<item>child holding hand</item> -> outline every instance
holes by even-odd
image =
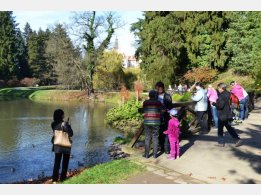
[[[169,158],[170,160],[174,160],[176,155],[176,158],[179,158],[180,153],[179,138],[180,130],[179,126],[179,122],[177,118],[177,113],[178,113],[176,109],[171,109],[172,110],[168,111],[169,113],[171,118],[168,123],[168,128],[165,132],[164,130],[164,134],[167,134],[168,136],[169,141],[171,150],[170,149],[170,154]]]

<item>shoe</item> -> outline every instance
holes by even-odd
[[[242,145],[243,141],[240,139],[235,143],[235,147],[238,147]]]
[[[218,144],[214,144],[219,147],[224,147],[225,145],[225,143],[216,143]]]
[[[176,159],[179,159],[180,157],[181,156],[177,156]]]
[[[153,158],[157,158],[158,157],[156,153],[155,155],[154,153]]]
[[[235,122],[240,123],[244,122],[242,121],[244,120],[238,120]]]
[[[52,184],[56,184],[58,183],[54,181],[53,183],[52,181]]]
[[[175,158],[173,157],[168,157],[169,160],[175,160]]]
[[[142,157],[147,158],[149,158],[149,155],[144,154],[143,156],[142,154]]]
[[[170,154],[170,152],[169,151],[165,151],[165,154]]]

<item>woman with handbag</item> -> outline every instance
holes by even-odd
[[[67,172],[69,163],[71,148],[72,143],[71,138],[73,135],[73,131],[70,124],[69,123],[69,117],[67,122],[63,122],[64,116],[64,111],[60,109],[58,109],[54,111],[53,117],[53,121],[51,125],[53,132],[53,137],[52,141],[53,143],[53,147],[52,151],[55,153],[55,157],[53,171],[52,180],[54,183],[58,181],[59,176],[59,172],[61,161],[62,157],[63,158],[62,163],[62,170],[60,178],[60,182],[66,179]]]

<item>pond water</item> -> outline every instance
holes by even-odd
[[[52,171],[54,158],[54,154],[51,150],[52,146],[51,142],[52,132],[51,126],[53,111],[58,108],[64,109],[65,114],[65,118],[70,117],[71,124],[74,131],[72,153],[72,157],[69,163],[69,169],[74,170],[83,165],[86,167],[105,162],[110,161],[107,151],[110,145],[115,137],[121,135],[121,133],[105,125],[104,119],[107,111],[111,106],[103,103],[93,103],[51,102],[40,103],[27,100],[0,100],[0,183],[10,183],[12,182],[38,178],[39,175],[52,176]]]

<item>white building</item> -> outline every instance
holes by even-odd
[[[136,57],[132,55],[130,56],[123,54],[124,59],[123,60],[123,67],[126,68],[135,67],[139,67],[139,61],[135,58]]]
[[[113,48],[114,49],[116,50],[123,55],[123,66],[124,68],[139,67],[140,62],[138,61],[134,55],[128,55],[123,52],[120,52],[119,49],[118,39],[117,36],[116,37]]]

